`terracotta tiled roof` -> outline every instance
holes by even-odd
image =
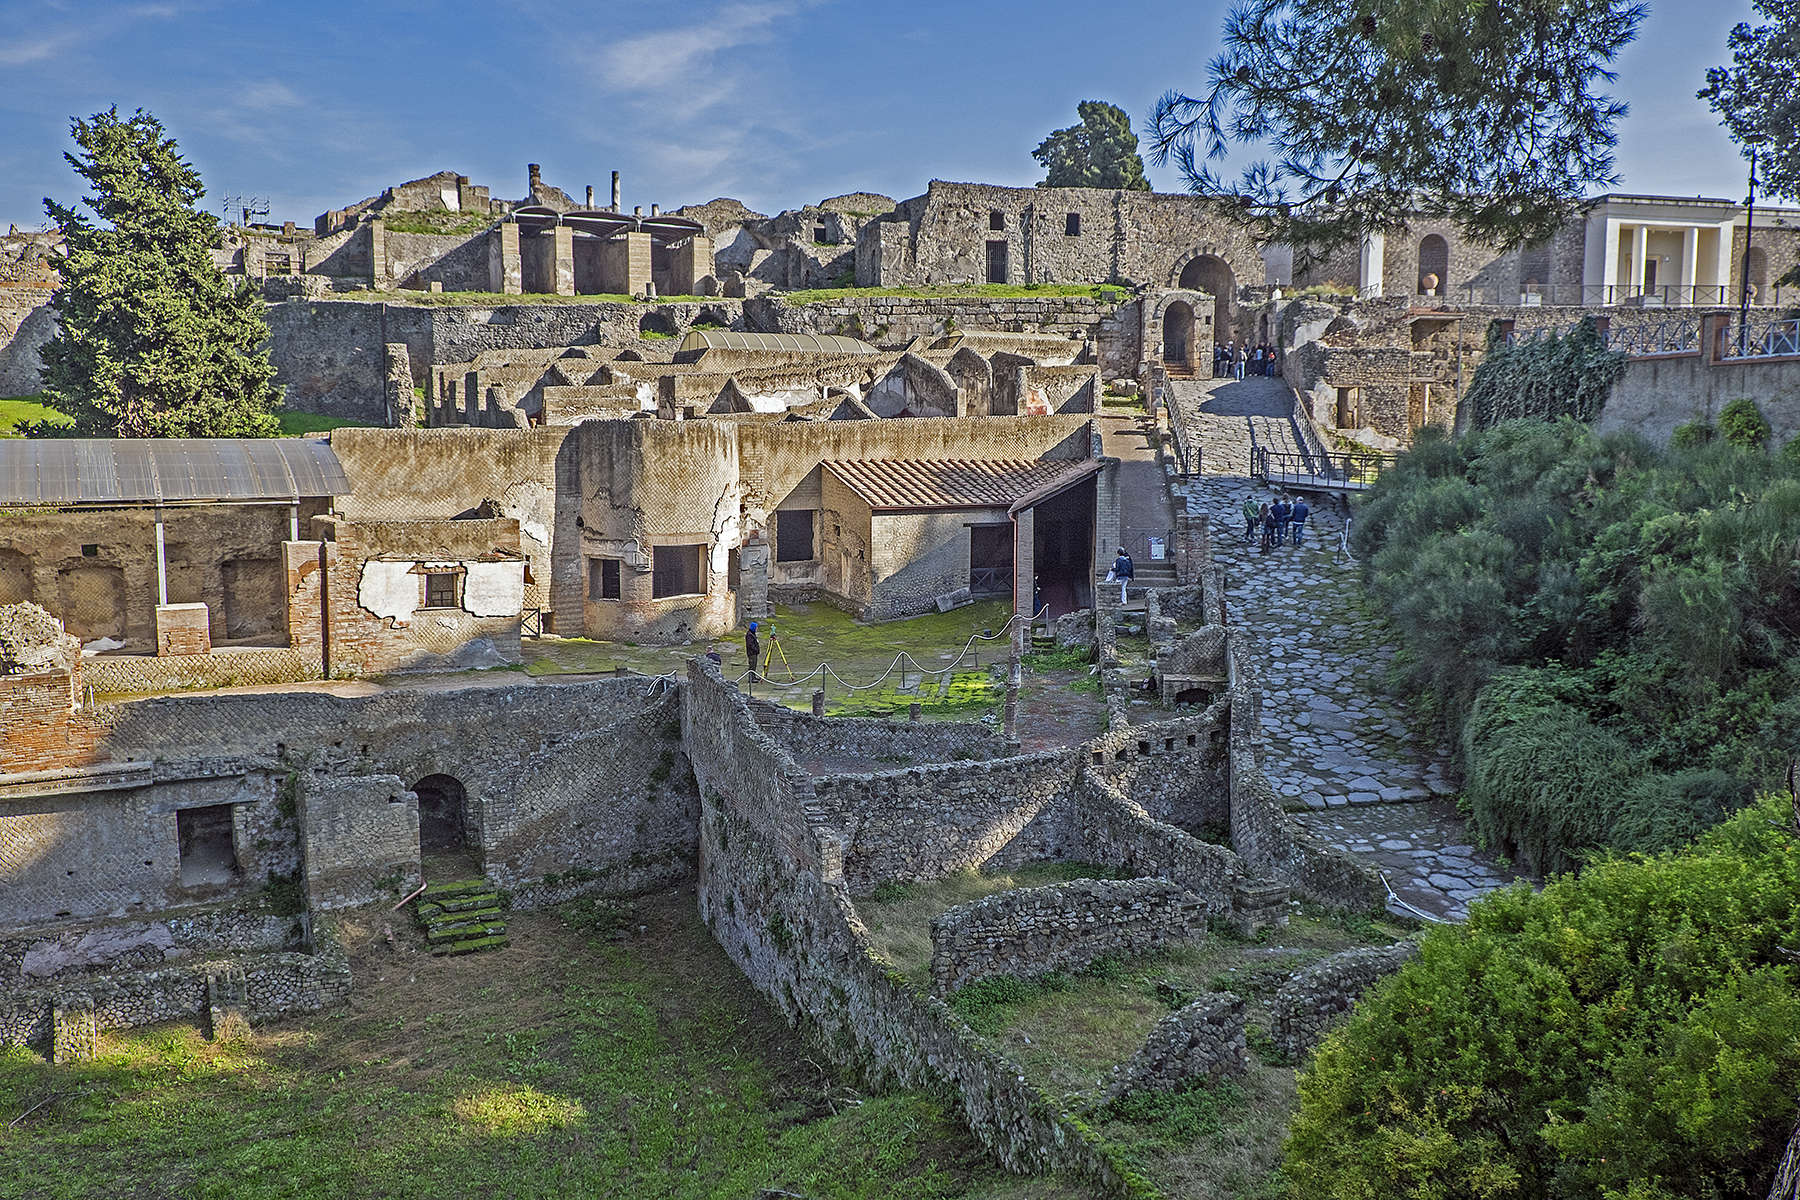
[[[1084,460],[885,460],[829,461],[822,464],[875,510],[1005,508],[1023,496],[1057,480],[1086,473],[1094,464]]]

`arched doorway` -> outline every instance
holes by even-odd
[[[1448,274],[1448,243],[1441,235],[1431,234],[1422,239],[1419,246],[1419,269],[1418,292],[1422,295],[1444,295],[1449,285]]]
[[[418,798],[420,819],[420,851],[425,858],[465,855],[468,850],[465,789],[457,778],[445,774],[430,774],[413,784],[412,789]]]
[[[1215,308],[1212,328],[1214,341],[1232,341],[1231,325],[1236,286],[1234,273],[1227,262],[1214,255],[1205,254],[1194,257],[1183,267],[1178,282],[1182,289],[1203,291],[1214,297]]]
[[[1192,307],[1184,301],[1175,301],[1168,306],[1163,315],[1163,345],[1162,356],[1165,366],[1182,371],[1192,371],[1195,361],[1195,321]]]

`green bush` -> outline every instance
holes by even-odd
[[[1556,1197],[1571,1200],[1710,1200],[1766,1194],[1773,1168],[1794,1124],[1800,1083],[1800,979],[1788,948],[1800,941],[1800,858],[1785,796],[1746,811],[1680,854],[1604,861],[1535,893],[1520,887],[1479,901],[1465,926],[1437,927],[1423,938],[1419,958],[1363,997],[1349,1023],[1324,1041],[1303,1077],[1283,1170],[1296,1195],[1311,1197]]]
[[[1644,776],[1625,798],[1613,825],[1610,841],[1618,849],[1629,852],[1653,853],[1682,845],[1746,807],[1754,797],[1750,783],[1717,769],[1680,772],[1672,775],[1654,774]]]
[[[1509,422],[1454,440],[1428,436],[1375,483],[1359,506],[1352,537],[1372,598],[1385,610],[1400,641],[1391,681],[1459,752],[1479,836],[1546,870],[1571,867],[1596,846],[1651,848],[1702,827],[1735,805],[1707,801],[1682,774],[1712,771],[1755,786],[1775,783],[1800,740],[1800,661],[1800,578],[1793,567],[1800,538],[1800,461],[1718,441],[1659,450],[1633,434],[1601,435],[1567,420]]]
[[[1765,447],[1772,433],[1770,423],[1753,401],[1746,397],[1729,401],[1720,412],[1718,423],[1719,434],[1727,442],[1742,449],[1760,450]]]
[[[1783,462],[1790,465],[1800,466],[1800,435],[1789,438],[1782,446],[1780,455]]]
[[[1690,449],[1707,444],[1715,439],[1716,431],[1711,424],[1703,420],[1695,420],[1677,426],[1672,433],[1670,443],[1674,449]]]

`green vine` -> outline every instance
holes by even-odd
[[[1466,398],[1476,427],[1485,428],[1513,419],[1553,420],[1566,415],[1587,423],[1598,417],[1627,359],[1626,353],[1608,348],[1592,317],[1584,317],[1573,331],[1506,345],[1497,322],[1489,325],[1486,354],[1476,372]]]

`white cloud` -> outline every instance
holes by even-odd
[[[612,91],[637,91],[691,83],[698,74],[709,69],[720,55],[741,47],[766,41],[772,36],[772,25],[799,10],[797,2],[759,3],[740,2],[723,6],[710,21],[649,32],[607,43],[597,51],[598,83]]]
[[[179,6],[165,3],[116,6],[84,5],[75,18],[64,17],[65,6],[58,4],[42,5],[36,14],[25,12],[8,17],[8,25],[13,29],[33,28],[36,35],[23,37],[13,34],[0,41],[0,66],[19,67],[62,60],[73,53],[114,36],[140,21],[172,18],[180,14]]]

